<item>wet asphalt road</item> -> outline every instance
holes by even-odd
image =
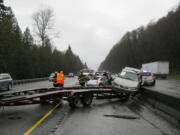
[[[145,103],[143,103],[137,99],[130,100],[126,102],[117,100],[113,100],[93,100],[91,107],[85,108],[82,107],[74,109],[70,108],[67,102],[64,101],[62,105],[58,108],[34,130],[31,133],[31,135],[180,135],[180,130],[159,115],[162,113]],[[19,106],[0,108],[0,135],[21,135],[25,133],[29,129],[40,119],[49,111],[56,105],[53,104],[43,104],[39,105],[33,105]],[[52,84],[47,81],[38,82],[14,86],[14,89],[27,89],[48,87],[52,87]],[[106,117],[103,115],[127,116],[125,115],[136,117],[136,119],[127,119],[110,117]],[[66,86],[72,86],[76,84],[76,80],[72,78],[65,81]]]
[[[0,107],[0,135],[22,135],[28,130],[39,120],[55,106],[55,104],[40,104],[35,105],[16,106],[6,107]],[[31,89],[40,88],[46,88],[53,87],[52,83],[48,81],[42,81],[40,82],[27,83],[25,84],[15,85],[13,86],[13,90],[22,90],[27,89],[27,90]],[[49,122],[50,122],[49,119],[53,118],[53,116],[58,112],[61,116],[61,114],[64,110],[63,111],[63,107],[60,107],[55,110],[52,115],[45,120],[42,124],[37,127],[40,128],[44,124],[49,126],[46,126],[48,127],[41,130],[40,131],[40,132],[35,130],[35,134],[34,132],[35,135],[37,131],[39,132],[38,134],[40,134],[45,133],[44,135],[51,133],[51,129],[53,129],[55,125],[54,126],[53,121],[56,125],[57,122],[56,117],[54,118],[52,123],[50,125]],[[75,78],[67,78],[65,82],[65,86],[73,86],[77,83]],[[65,108],[69,108],[69,106],[67,105],[68,107]],[[59,117],[59,116],[60,115],[56,116]]]
[[[55,135],[178,135],[180,134],[180,130],[177,129],[157,114],[161,113],[147,105],[137,101],[131,100],[127,102],[124,102],[116,100],[102,100],[100,101],[94,101],[93,105],[91,107],[87,108],[82,108],[74,109],[70,110],[63,123],[58,128],[56,132],[55,131]],[[127,119],[112,117],[105,117],[104,115],[127,116],[131,117],[135,117],[138,119]]]

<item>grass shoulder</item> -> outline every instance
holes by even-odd
[[[168,80],[180,80],[180,74],[178,74],[172,73],[174,74],[169,74],[167,77]]]

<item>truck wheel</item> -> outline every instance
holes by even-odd
[[[152,84],[152,86],[154,86],[156,82],[155,80]]]
[[[85,106],[90,106],[92,102],[93,98],[93,97],[92,93],[88,92],[90,93],[85,93],[81,99],[81,103]]]
[[[69,105],[74,108],[79,106],[81,102],[80,96],[78,95],[74,95],[69,101]]]

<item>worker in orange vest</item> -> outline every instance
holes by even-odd
[[[63,71],[59,71],[61,72],[57,75],[57,84],[59,87],[63,87],[64,86],[65,74],[64,76]]]

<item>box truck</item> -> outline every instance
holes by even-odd
[[[142,69],[140,69],[144,72],[152,72],[154,75],[155,76],[158,78],[166,78],[169,73],[169,62],[167,61],[158,61],[154,62],[142,64]]]

